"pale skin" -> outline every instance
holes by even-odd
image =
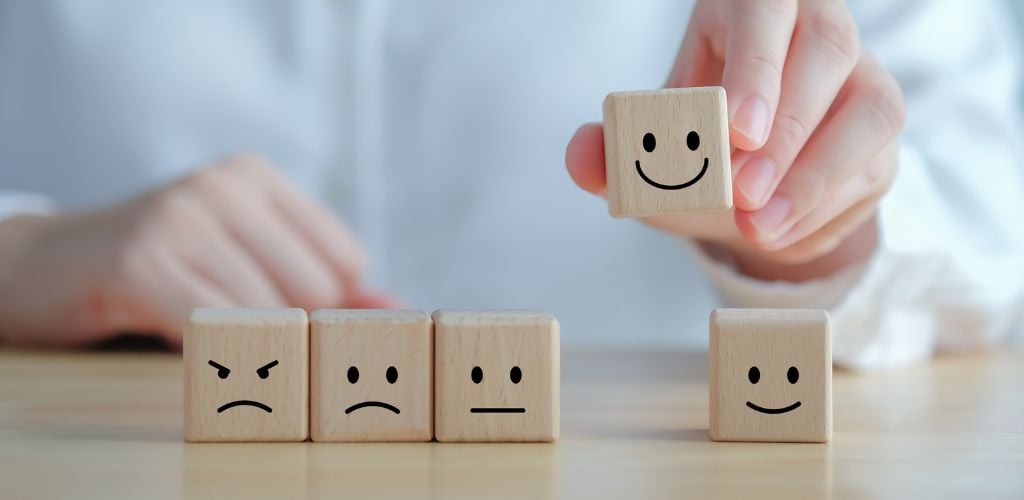
[[[81,345],[124,331],[154,333],[180,346],[182,324],[193,307],[387,308],[399,305],[397,298],[366,289],[361,279],[366,257],[351,230],[335,215],[300,192],[259,157],[240,156],[211,164],[189,177],[110,208],[90,212],[16,217],[0,221],[0,339],[54,345]],[[876,205],[891,183],[898,166],[896,136],[904,122],[905,106],[897,82],[860,47],[855,25],[844,3],[837,0],[699,0],[666,87],[722,85],[727,93],[736,210],[725,214],[651,217],[643,220],[651,226],[729,252],[740,271],[757,278],[801,281],[825,276],[867,259],[877,243]],[[602,125],[586,124],[571,139],[565,154],[569,173],[580,187],[599,196],[606,192]]]
[[[897,135],[905,120],[905,104],[896,80],[861,48],[856,26],[844,2],[837,0],[699,0],[665,87],[720,86],[726,88],[732,156],[734,211],[717,214],[656,216],[642,219],[650,226],[727,251],[741,272],[760,279],[798,282],[823,277],[866,260],[875,250],[879,236],[875,215],[878,203],[891,185],[898,167]],[[567,146],[566,161],[569,173],[582,189],[604,197],[606,190],[602,124],[584,124]]]
[[[16,217],[0,222],[0,337],[15,341],[54,345],[82,345],[122,331],[159,334],[173,346],[180,346],[182,324],[194,307],[221,307],[386,308],[398,305],[396,298],[367,290],[360,281],[366,258],[351,229],[324,207],[302,194],[263,160],[254,156],[240,156],[219,161],[184,179],[108,209],[86,213]]]

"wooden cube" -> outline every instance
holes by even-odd
[[[670,213],[706,212],[732,209],[732,190],[726,95],[722,87],[703,87],[610,93],[604,101],[604,135],[608,201],[610,214],[615,217],[636,217]]]
[[[438,311],[433,314],[435,328],[436,378],[435,407],[435,436],[439,442],[549,442],[557,439],[559,432],[559,324],[551,314],[532,311]]]
[[[305,441],[308,435],[309,328],[307,314],[301,309],[195,309],[185,326],[183,344],[185,396],[184,432],[186,441]]]
[[[710,395],[710,433],[712,440],[720,441],[803,442],[828,442],[832,434],[832,400],[831,389],[832,371],[829,314],[821,310],[746,309],[716,309],[710,319],[709,377]]]
[[[311,374],[311,429],[313,441],[430,441],[433,437],[433,327],[431,317],[421,311],[381,310],[318,310],[311,314],[312,369]]]

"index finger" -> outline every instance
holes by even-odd
[[[797,17],[797,0],[737,0],[729,7],[722,82],[727,94],[731,141],[734,146],[744,150],[758,149],[765,143],[779,100],[783,69]]]

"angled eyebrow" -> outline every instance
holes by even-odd
[[[212,360],[209,360],[208,363],[211,366],[218,369],[219,370],[224,370],[230,372],[230,369],[227,368]]]
[[[279,364],[278,360],[274,360],[261,367],[256,370],[259,371],[265,371],[278,365]]]

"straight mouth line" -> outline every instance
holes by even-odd
[[[349,414],[353,412],[362,408],[371,407],[377,407],[386,409],[391,411],[396,414],[400,414],[400,410],[396,407],[387,403],[380,402],[374,401],[367,401],[365,402],[359,403],[351,406],[345,410],[345,414]]]
[[[471,408],[470,411],[472,413],[526,413],[526,408]]]
[[[748,407],[756,411],[767,414],[779,414],[786,413],[790,411],[794,410],[801,406],[801,402],[797,402],[793,404],[783,408],[765,408],[752,403],[749,401],[745,403]]]
[[[272,413],[272,409],[268,406],[262,403],[256,401],[248,400],[238,400],[223,405],[217,409],[217,413],[221,413],[231,408],[239,406],[252,406],[263,410],[268,413]]]

